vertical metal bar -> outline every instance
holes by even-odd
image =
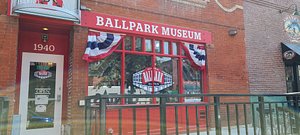
[[[160,97],[160,133],[161,135],[165,135],[167,134],[166,125],[166,97],[164,96],[165,97]]]
[[[247,111],[246,104],[243,104],[244,112],[244,117],[245,125],[246,135],[248,135],[248,129],[247,116]]]
[[[236,120],[237,127],[237,131],[238,135],[240,135],[240,131],[239,122],[239,117],[238,104],[235,104]]]
[[[197,135],[201,134],[200,133],[199,127],[200,129],[199,124],[199,113],[198,106],[195,106],[196,113],[195,111],[196,115],[196,126],[197,130],[196,128],[197,132]]]
[[[274,134],[273,129],[274,128],[273,125],[273,121],[272,110],[273,112],[272,107],[270,102],[269,104],[269,108],[270,118],[270,122],[271,126],[270,124],[271,128],[271,135],[273,135]]]
[[[149,108],[148,106],[146,110],[147,114],[147,135],[150,135],[150,117]]]
[[[106,133],[106,106],[107,98],[104,98],[100,96],[100,107],[99,105],[100,111],[100,133],[99,131],[100,135],[105,135]]]
[[[185,106],[186,110],[186,134],[189,135],[189,131],[190,133],[189,128],[189,117],[188,113],[189,115],[188,110],[188,106]]]
[[[124,49],[125,51],[125,38],[122,38],[122,48],[123,50],[121,54],[121,85],[120,94],[123,95],[125,94],[125,75],[126,77],[125,73],[126,75],[125,66],[125,56],[126,58],[125,54]],[[121,103],[122,105],[125,104],[125,98],[121,98]]]
[[[255,116],[256,118],[255,114],[255,110],[254,103],[251,103],[252,117],[253,127],[254,131],[254,135],[258,134],[257,133],[256,128],[256,120]]]
[[[97,114],[98,110],[96,109],[93,110],[95,115],[94,118],[95,121],[94,128],[95,135],[99,134],[98,133],[98,122],[97,124],[98,118],[97,119],[98,115],[97,116],[98,112]]]
[[[261,131],[261,135],[266,135],[265,122],[266,124],[265,119],[265,113],[264,108],[265,110],[264,103],[264,97],[263,96],[259,96],[258,98],[259,104],[259,118],[260,116],[259,120],[260,118]]]
[[[290,127],[289,125],[290,129],[290,132],[293,133],[293,129],[292,126],[293,128],[292,119],[292,115],[291,111],[288,111],[288,115],[289,121]],[[294,101],[288,101],[289,103],[288,102],[289,106],[292,106],[292,102]],[[290,98],[293,99],[293,97]]]
[[[133,135],[136,135],[136,108],[133,108]]]
[[[220,97],[218,96],[214,96],[214,108],[215,120],[216,134],[217,135],[222,135],[221,128],[221,123],[220,108]]]
[[[290,132],[293,133],[293,129],[292,116],[293,115],[289,110],[288,114],[289,118],[290,130]]]
[[[231,130],[230,119],[230,115],[229,104],[227,104],[226,107],[227,115],[227,119],[228,131],[228,135],[231,135]]]
[[[280,135],[280,129],[279,116],[278,108],[278,104],[276,102],[275,107],[276,113],[277,127],[277,134]]]
[[[179,131],[178,126],[178,106],[175,106],[175,121],[176,135],[180,134],[179,133],[179,132],[178,129]]]
[[[91,106],[90,99],[85,99],[85,135],[91,135],[91,109],[90,104]]]
[[[287,134],[286,120],[286,116],[284,108],[282,111],[283,117],[284,131],[285,135]],[[282,109],[284,107],[284,103],[282,103]]]
[[[119,135],[122,135],[122,109],[119,109]]]
[[[296,128],[295,129],[297,134],[300,134],[300,130],[299,115],[299,96],[297,95],[295,95],[294,100],[295,98],[294,105],[295,109],[294,107],[295,113],[294,112],[295,115],[295,122]]]
[[[206,122],[206,129],[207,135],[210,135],[210,132],[209,129],[210,131],[209,126],[209,119],[208,121],[209,116],[208,118],[209,111],[208,108],[209,110],[208,106],[210,105],[205,105],[205,109],[206,115],[205,113],[206,120],[205,124]]]

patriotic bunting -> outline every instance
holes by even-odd
[[[189,59],[193,65],[198,67],[202,70],[205,69],[206,57],[205,47],[203,45],[187,43],[184,43],[184,47],[186,51],[187,52],[188,52]]]
[[[82,59],[87,61],[90,62],[97,61],[103,59],[108,56],[115,50],[116,50],[122,37],[120,34],[114,34],[103,32],[89,32],[88,37],[88,39],[86,49]]]

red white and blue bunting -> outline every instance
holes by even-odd
[[[92,62],[97,61],[103,59],[108,56],[115,50],[116,50],[118,46],[120,41],[121,41],[122,37],[120,34],[115,34],[103,32],[92,32],[90,31],[88,35],[88,39],[86,49],[82,59],[88,61],[88,62]]]
[[[204,45],[188,43],[184,43],[184,47],[186,51],[187,52],[188,52],[189,59],[193,65],[198,67],[202,70],[205,69],[206,58],[206,54],[205,47]]]

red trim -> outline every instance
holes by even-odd
[[[126,77],[125,64],[125,54],[123,51],[121,54],[121,88],[120,92],[122,96],[123,95],[125,94],[125,81]],[[125,41],[123,40],[124,38],[122,40],[122,48],[125,49]],[[121,102],[122,105],[125,104],[125,99],[123,98],[122,97]]]
[[[149,40],[151,41],[152,51],[153,55],[152,60],[152,70],[154,70],[156,64],[156,60],[154,59],[156,59],[155,50],[155,40],[153,39]],[[152,94],[154,94],[154,78],[153,75],[154,77],[154,72],[152,72]],[[156,104],[156,98],[153,98],[152,102],[153,100],[153,102],[151,103]]]
[[[132,49],[130,50],[135,51],[136,47],[136,37],[132,36]]]
[[[47,24],[51,24],[66,25],[72,25],[70,26],[74,25],[74,22],[62,20],[59,19],[49,18],[42,17],[29,15],[24,14],[20,14],[20,19],[29,19],[32,23],[41,22],[47,22]]]
[[[179,66],[178,64],[179,68],[178,66],[179,72],[179,94],[184,94],[184,90],[183,83],[184,82],[183,75],[183,68],[182,59],[184,58],[179,58]],[[179,43],[179,46],[177,43],[177,50],[181,50],[182,43]],[[182,97],[180,97],[179,100],[180,103],[184,102],[184,98]],[[176,53],[180,54],[178,55],[181,55],[181,51],[180,51]]]
[[[8,4],[7,9],[8,7],[7,12],[7,16],[10,16],[11,14],[11,0],[7,0]]]

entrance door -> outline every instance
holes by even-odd
[[[21,135],[60,135],[61,131],[61,124],[62,102],[63,71],[63,66],[64,56],[62,55],[43,54],[35,53],[25,53],[25,51],[22,55],[21,80],[20,89],[20,100],[19,109],[21,117]]]

